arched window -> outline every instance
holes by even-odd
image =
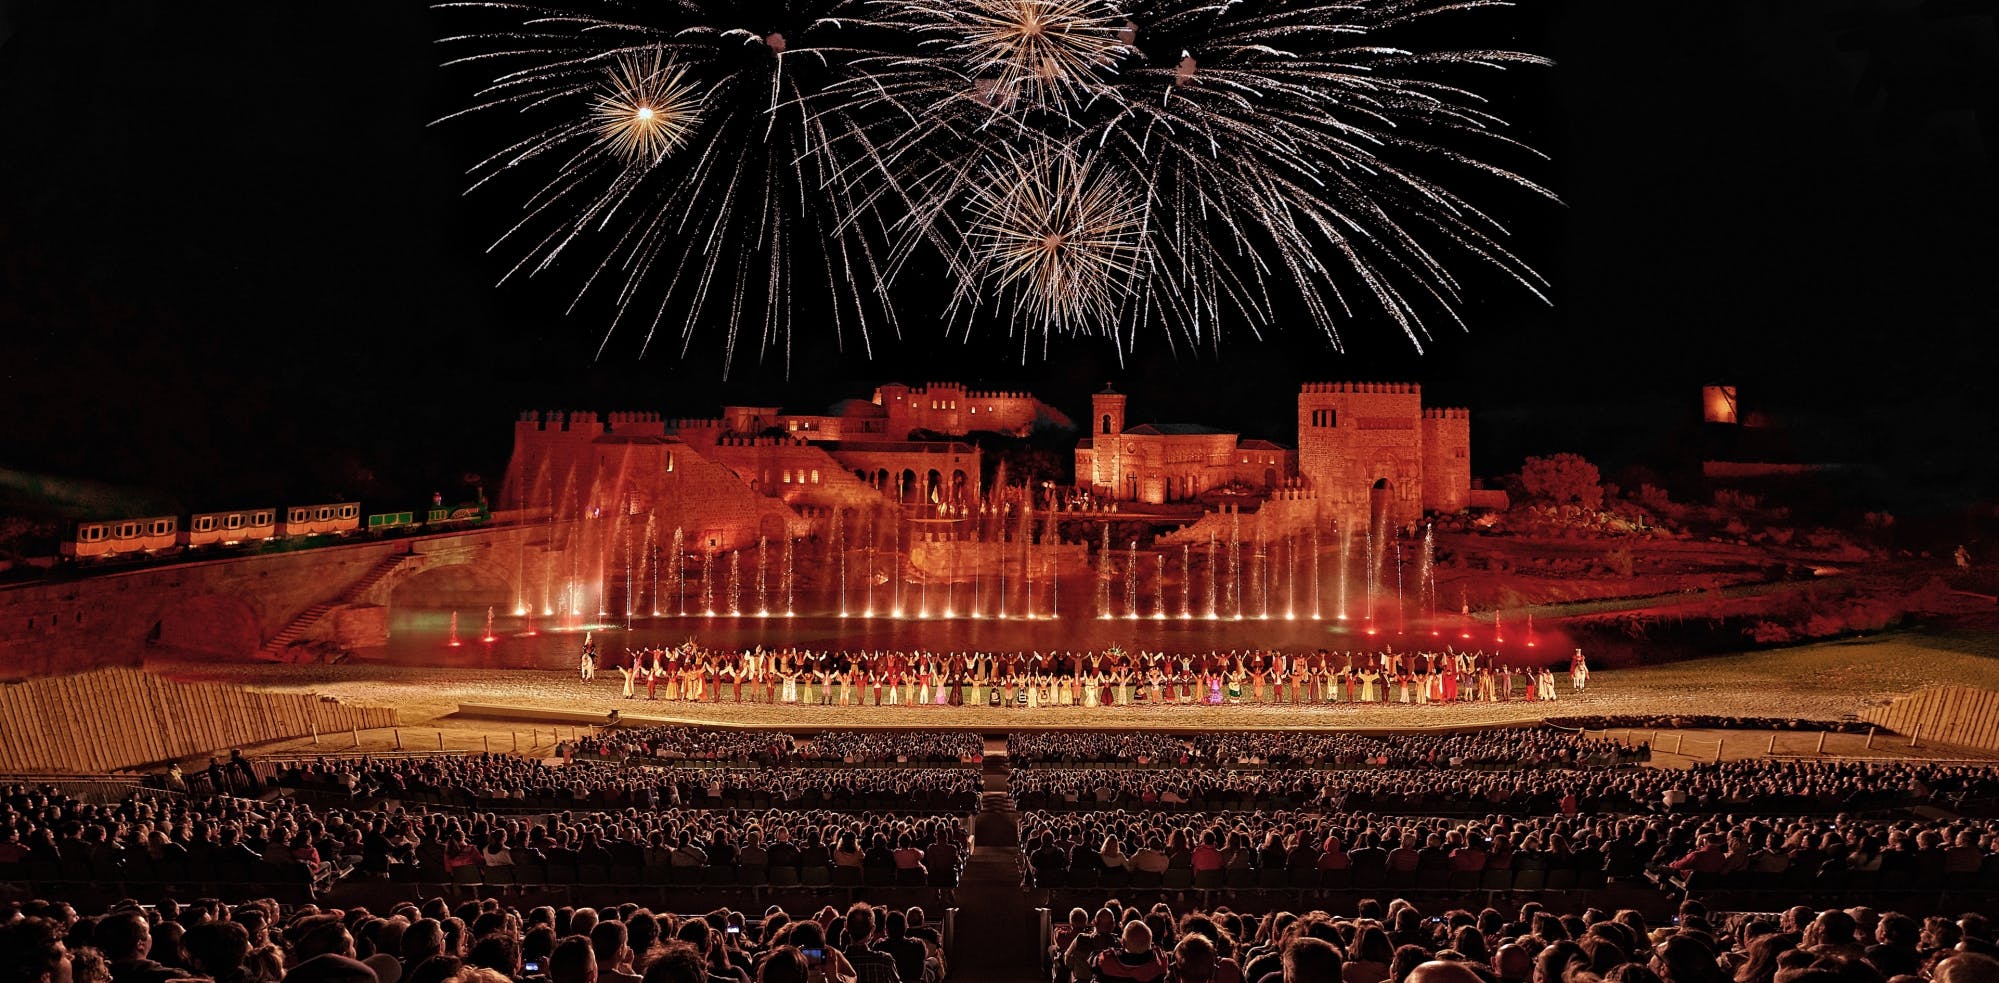
[[[1101,422],[1101,433],[1107,435],[1111,433],[1111,416],[1108,414],[1103,414]]]

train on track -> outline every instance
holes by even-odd
[[[348,502],[253,508],[179,516],[167,515],[80,521],[70,525],[61,544],[63,559],[82,563],[165,556],[312,544],[313,539],[400,535],[442,531],[483,524],[492,518],[484,496],[475,501],[447,504],[435,496],[427,509],[364,513],[360,503]]]

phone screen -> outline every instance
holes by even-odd
[[[726,927],[726,932],[729,934],[741,934],[741,927],[732,925]]]
[[[825,950],[822,948],[802,948],[800,952],[810,961],[816,962],[823,961],[825,957]]]
[[[523,962],[523,971],[527,973],[538,973],[542,970],[539,962],[534,960],[528,960]]]

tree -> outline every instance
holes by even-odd
[[[1532,498],[1559,505],[1576,504],[1592,509],[1601,507],[1603,492],[1598,468],[1579,455],[1571,453],[1561,453],[1545,457],[1528,457],[1523,464],[1520,479],[1523,490]]]

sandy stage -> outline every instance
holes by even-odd
[[[233,664],[166,658],[149,660],[149,668],[189,680],[225,681],[270,690],[319,693],[351,703],[397,707],[410,733],[441,734],[461,748],[469,736],[511,733],[528,725],[456,717],[460,703],[496,704],[596,714],[618,709],[628,714],[720,724],[780,727],[974,727],[991,730],[1054,727],[1205,729],[1430,728],[1538,721],[1550,716],[1697,714],[1838,720],[1873,704],[1936,682],[1999,687],[1999,641],[1978,635],[1905,634],[1595,673],[1587,694],[1570,693],[1566,676],[1561,678],[1560,699],[1550,703],[1507,702],[1440,705],[1254,705],[1025,709],[784,705],[623,700],[618,674],[608,671],[586,684],[573,673],[540,669],[411,667],[361,661],[342,665]]]

